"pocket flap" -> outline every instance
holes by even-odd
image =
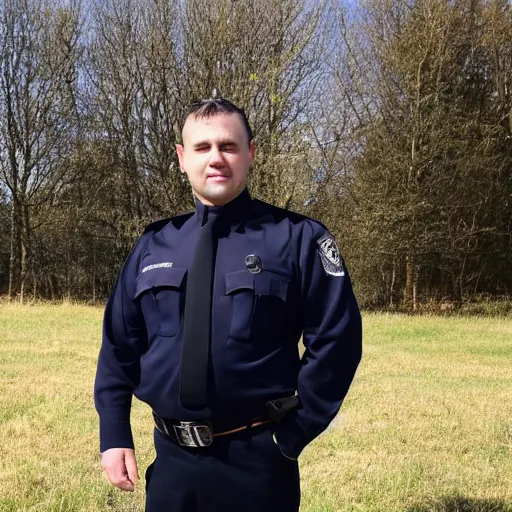
[[[290,281],[284,277],[267,271],[264,271],[254,275],[245,270],[226,274],[225,278],[226,286],[226,295],[242,289],[254,290],[255,295],[269,295],[278,297],[285,302],[287,297],[287,293]]]
[[[254,287],[254,276],[246,270],[241,270],[243,271],[239,271],[228,273],[225,276],[226,293],[227,295],[241,289],[248,289],[252,290]]]
[[[268,272],[262,272],[256,275],[254,281],[254,292],[258,295],[268,295],[278,297],[284,302],[286,302],[288,289],[290,281],[284,277],[267,271]]]
[[[158,287],[170,287],[179,288],[181,285],[187,269],[174,268],[161,268],[153,269],[141,274],[137,278],[135,299],[142,293],[147,290]]]

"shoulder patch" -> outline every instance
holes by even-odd
[[[326,274],[334,276],[344,276],[345,274],[343,267],[342,260],[335,240],[329,235],[318,240],[319,251],[319,255]]]

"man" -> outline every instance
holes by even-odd
[[[130,424],[132,394],[149,404],[154,412],[156,460],[146,471],[147,512],[263,512],[290,512],[299,510],[300,493],[297,458],[305,446],[320,434],[335,416],[349,388],[361,356],[361,319],[351,284],[332,236],[320,222],[252,199],[245,185],[256,150],[245,112],[223,98],[191,105],[182,130],[183,145],[176,146],[182,172],[186,174],[195,196],[196,211],[154,223],[147,228],[126,260],[105,311],[103,336],[95,387],[95,404],[100,417],[100,440],[103,466],[111,483],[123,490],[133,490],[138,475]],[[302,334],[306,352],[300,360],[298,343]]]

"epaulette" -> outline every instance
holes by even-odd
[[[317,220],[300,213],[273,205],[264,201],[256,199],[254,201],[261,211],[270,214],[278,221],[285,219],[287,219],[294,224],[297,224],[306,221],[310,221],[315,222],[321,225],[323,224]]]
[[[153,232],[158,232],[164,227],[171,222],[178,228],[179,228],[184,224],[186,220],[190,218],[195,212],[191,211],[173,216],[168,218],[158,220],[150,224],[145,228],[144,233]]]

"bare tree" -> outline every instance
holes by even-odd
[[[167,215],[181,211],[190,200],[179,174],[174,147],[179,119],[184,107],[181,103],[180,71],[177,54],[178,38],[176,31],[179,3],[167,0],[150,2],[126,0],[122,2],[112,1],[95,3],[92,30],[94,35],[89,54],[88,76],[92,83],[91,94],[103,140],[108,140],[113,166],[119,174],[119,200],[124,204],[124,224],[132,223],[131,238],[140,231],[141,227],[156,215]]]
[[[506,162],[501,153],[497,161],[493,148],[500,144],[495,125],[486,118],[495,94],[488,81],[489,53],[482,39],[482,17],[486,7],[483,2],[459,2],[455,4],[442,0],[419,0],[412,3],[375,1],[360,6],[350,17],[345,10],[340,18],[339,38],[342,48],[332,77],[342,114],[348,121],[353,154],[347,163],[352,182],[341,199],[351,219],[341,230],[354,241],[364,275],[368,293],[374,302],[388,304],[397,300],[414,310],[420,297],[424,300],[444,294],[461,300],[483,271],[472,268],[470,262],[476,263],[483,240],[495,231],[496,219],[491,220],[488,214],[498,199],[500,178],[497,164]]]
[[[0,0],[0,219],[0,274],[0,285],[14,296],[76,297],[97,300],[108,294],[120,263],[147,222],[193,207],[189,186],[180,176],[174,146],[180,137],[180,121],[187,103],[215,95],[228,97],[245,108],[253,125],[258,152],[249,183],[256,197],[321,218],[336,235],[364,306],[419,308],[424,301],[447,298],[461,302],[480,293],[509,293],[512,285],[512,97],[512,11],[507,0],[370,0],[358,3],[254,0],[109,0],[84,3],[83,24],[79,4],[54,0]]]
[[[305,166],[307,151],[306,137],[309,132],[308,118],[310,103],[317,92],[317,86],[323,71],[323,55],[326,47],[325,16],[327,5],[324,1],[314,4],[304,1],[243,0],[236,2],[221,0],[214,2],[203,0],[187,0],[185,10],[186,16],[183,27],[185,75],[190,99],[209,97],[213,92],[230,98],[245,108],[253,126],[258,149],[255,167],[251,177],[251,189],[257,196],[285,207],[290,206],[298,196],[304,197],[306,193],[297,191],[309,187],[310,174]]]
[[[31,268],[31,212],[47,201],[62,178],[63,168],[56,165],[69,148],[74,136],[73,121],[75,114],[74,89],[76,78],[76,64],[79,52],[78,43],[80,18],[79,5],[72,3],[64,7],[54,2],[39,0],[4,0],[1,5],[0,42],[0,153],[0,173],[11,195],[9,295],[13,297],[19,293],[22,301],[27,277]]]

